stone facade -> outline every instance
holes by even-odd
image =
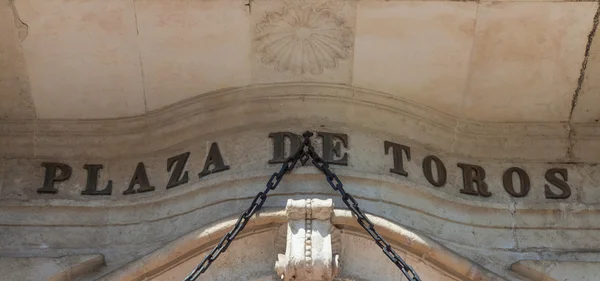
[[[7,159],[3,161],[2,202],[2,254],[7,257],[22,258],[101,254],[107,263],[90,276],[90,281],[105,275],[104,280],[181,279],[229,229],[278,166],[267,162],[273,158],[274,138],[268,138],[270,133],[283,130],[288,125],[282,125],[233,133],[227,132],[192,138],[150,155],[126,155],[117,158],[80,161],[77,157],[53,158],[70,166],[73,172],[68,180],[54,183],[57,194],[37,193],[43,187],[47,169],[40,164],[52,159]],[[478,159],[426,148],[405,137],[371,129],[338,127],[325,123],[315,127],[315,131],[347,133],[347,147],[340,143],[341,151],[347,154],[348,165],[331,165],[333,169],[383,233],[397,245],[427,280],[518,280],[526,267],[535,269],[528,260],[562,264],[596,262],[598,257],[592,252],[580,250],[597,247],[594,202],[598,171],[594,164],[543,163],[535,160],[508,161],[504,159]],[[378,266],[386,263],[386,258],[360,228],[321,174],[313,166],[295,168],[265,202],[265,210],[252,219],[248,228],[208,274],[215,280],[236,280],[248,272],[231,273],[229,266],[257,267],[256,278],[275,274],[274,264],[280,251],[272,246],[278,238],[279,226],[290,221],[282,211],[289,199],[332,198],[337,206],[331,222],[342,230],[342,238],[353,241],[342,245],[340,277],[348,278],[387,280],[376,275]],[[457,163],[481,166],[485,171],[488,197],[464,193],[464,173]],[[527,173],[531,187],[524,197],[512,197],[502,179],[510,167],[518,167]],[[424,176],[423,161],[429,154],[440,158],[446,170],[446,182],[437,188]],[[557,194],[561,191],[544,177],[549,170],[559,168],[568,171],[569,198],[549,199],[546,188]],[[104,190],[112,182],[111,195],[82,195],[88,185],[88,171],[83,164],[104,164],[98,173],[97,190]],[[229,169],[199,177],[209,158],[213,141],[218,144],[219,152]],[[386,140],[410,147],[410,160],[402,153],[405,176],[391,172],[394,168],[394,156],[390,148],[384,149]],[[167,159],[190,152],[179,179],[187,175],[188,182],[171,188],[166,188],[175,172],[176,162],[169,171]],[[133,181],[135,191],[143,188],[135,175],[141,161],[153,191],[125,194]],[[397,273],[390,262],[382,274],[396,281]],[[373,253],[363,257],[372,262],[371,267],[360,262],[364,248],[372,248]],[[524,190],[515,174],[512,188],[520,193]],[[315,147],[322,154],[322,138],[314,137]],[[309,129],[309,123],[293,125]],[[160,272],[179,264],[167,274]]]
[[[597,280],[600,270],[598,213],[600,174],[600,95],[595,84],[600,63],[595,37],[600,15],[599,2],[528,1],[232,0],[85,0],[0,0],[0,280],[183,280],[231,228],[299,141],[296,137],[307,130],[316,134],[311,139],[317,153],[324,157],[380,233],[424,280],[518,280],[549,281]],[[309,161],[287,174],[239,236],[199,280],[405,280],[365,231],[324,177]]]

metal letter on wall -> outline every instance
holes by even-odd
[[[342,145],[346,150],[348,146],[348,137],[346,134],[332,133],[322,132],[318,132],[317,136],[321,137],[323,141],[323,148],[322,157],[326,162],[330,164],[341,165],[348,165],[348,153],[342,153],[341,149]]]
[[[137,166],[133,176],[130,182],[128,189],[123,192],[124,195],[154,191],[155,187],[150,185],[145,166],[142,162],[139,162]],[[133,188],[137,185],[141,186],[137,190]]]
[[[169,189],[189,182],[188,171],[183,172],[191,152],[187,152],[167,159],[167,172],[171,171],[173,165],[175,164],[175,168],[172,173],[167,184],[166,188]]]
[[[97,164],[86,164],[82,167],[87,170],[87,183],[85,189],[81,193],[81,195],[111,195],[112,191],[113,181],[109,180],[106,187],[102,190],[97,190],[99,172],[103,167],[103,165]]]
[[[571,188],[567,182],[568,178],[568,173],[567,169],[561,168],[553,168],[548,170],[545,174],[545,179],[550,183],[561,190],[562,192],[559,194],[554,193],[548,185],[544,185],[545,191],[545,197],[549,199],[566,199],[570,197],[571,193]],[[562,176],[563,179],[560,179],[557,174]]]
[[[486,175],[485,170],[481,167],[476,165],[472,165],[463,163],[458,163],[457,166],[461,168],[463,173],[463,189],[460,190],[460,193],[471,195],[480,195],[484,197],[489,197],[493,194],[488,191],[488,187],[486,182],[484,180]],[[473,187],[473,183],[477,185],[477,190]]]
[[[72,169],[69,165],[62,163],[44,162],[40,165],[46,168],[43,186],[42,188],[37,189],[37,193],[43,194],[44,193],[50,194],[54,194],[59,191],[54,187],[54,183],[61,182],[65,181],[69,179],[72,173]]]
[[[445,185],[447,178],[447,172],[445,166],[441,160],[437,156],[429,155],[423,159],[422,167],[424,175],[427,181],[434,186],[439,187]],[[437,180],[433,179],[432,165],[434,161],[435,163],[437,175]]]
[[[530,179],[527,173],[522,169],[518,167],[512,167],[507,169],[503,175],[503,184],[504,188],[511,196],[516,197],[523,197],[527,195],[530,190]],[[515,173],[518,175],[520,184],[520,191],[518,192],[515,191],[513,183],[513,174]]]
[[[274,132],[276,133],[271,133],[267,136],[273,139],[273,158],[267,162],[270,164],[284,163],[287,159],[286,152],[286,139],[289,139],[290,143],[290,154],[297,150],[301,143],[301,136],[295,134],[290,132]]]
[[[394,167],[389,171],[397,174],[407,177],[408,173],[404,170],[403,163],[403,151],[406,155],[407,161],[411,161],[410,147],[395,143],[387,141],[385,141],[384,144],[385,155],[388,155],[390,147],[392,148],[393,156]]]
[[[207,157],[205,162],[204,169],[197,175],[201,178],[210,174],[219,172],[227,170],[231,167],[225,164],[216,141],[215,143],[212,143]],[[210,168],[211,165],[215,167],[211,171]]]

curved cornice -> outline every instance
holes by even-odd
[[[8,158],[76,158],[111,159],[128,155],[147,155],[155,151],[165,149],[179,142],[251,128],[280,127],[284,124],[304,128],[335,127],[354,126],[406,138],[438,151],[474,158],[491,159],[517,159],[554,162],[596,162],[600,157],[597,141],[600,137],[598,124],[574,124],[573,141],[569,141],[568,127],[566,123],[504,123],[464,120],[389,94],[337,84],[301,83],[280,84],[264,84],[207,93],[140,116],[116,119],[88,120],[60,120],[0,121],[0,142],[3,146],[2,155]],[[538,147],[544,147],[544,151],[539,151]]]

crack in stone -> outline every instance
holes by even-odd
[[[519,249],[519,243],[516,231],[516,217],[515,219],[516,212],[516,208],[517,202],[514,202],[514,201],[508,205],[508,209],[512,219],[511,226],[511,234],[515,245],[515,249]]]
[[[28,31],[29,27],[26,23],[21,20],[14,2],[16,0],[9,0],[9,4],[13,12],[14,17],[15,27],[17,28],[18,32],[19,39],[20,39],[22,43],[26,38],[28,35]]]
[[[147,100],[146,95],[145,80],[145,76],[143,63],[142,54],[140,46],[138,46],[138,57],[140,66],[140,70],[142,91],[142,96],[144,104],[144,112],[148,112]],[[137,11],[136,0],[133,0],[133,8],[135,24],[136,32],[138,38],[140,34],[139,29],[139,23],[137,15]]]
[[[572,139],[574,133],[572,123],[573,114],[578,101],[578,100],[585,78],[586,71],[592,45],[600,20],[600,0],[598,0],[598,7],[594,16],[593,21],[593,25],[591,30],[588,36],[586,46],[584,57],[580,71],[580,75],[578,79],[577,86],[572,98],[571,103],[571,107],[567,124],[568,140],[568,144],[566,156],[568,160],[573,158],[573,143]]]

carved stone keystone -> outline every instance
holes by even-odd
[[[286,206],[288,221],[287,225],[282,226],[278,239],[281,244],[285,240],[285,254],[279,254],[275,266],[275,270],[282,280],[289,281],[295,280],[300,281],[331,281],[339,273],[340,233],[331,223],[330,219],[333,212],[334,205],[331,199],[324,200],[314,199],[293,200],[289,199]],[[283,245],[278,245],[282,251]]]

